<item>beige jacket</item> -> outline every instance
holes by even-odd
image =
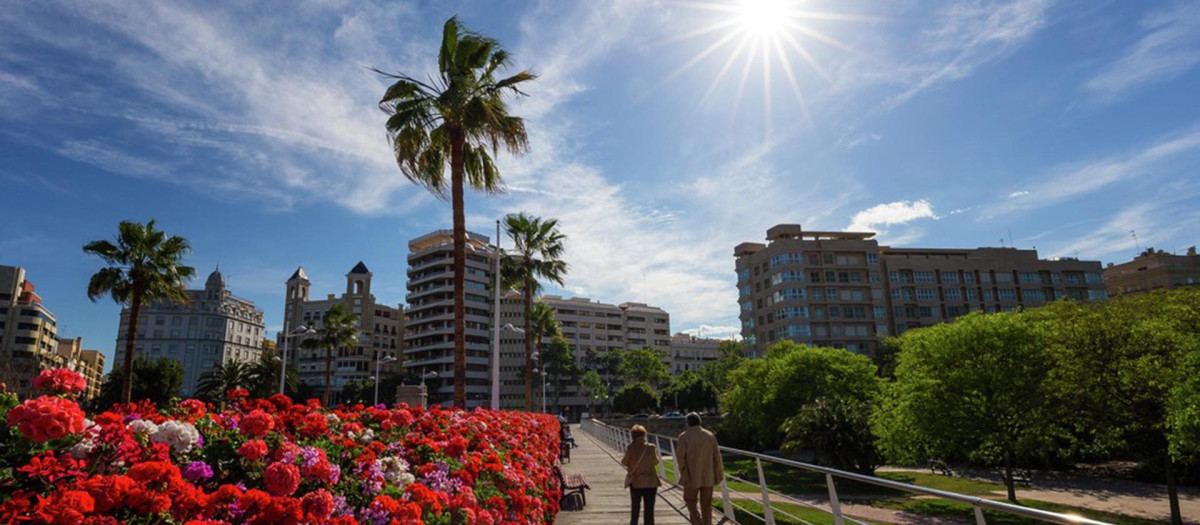
[[[653,444],[645,443],[644,439],[638,439],[631,443],[627,448],[621,462],[632,474],[632,488],[651,488],[661,486],[661,482],[657,475],[658,456],[656,448]]]
[[[686,488],[711,487],[720,484],[724,477],[723,464],[715,436],[709,431],[699,426],[693,426],[684,431],[679,437],[676,452],[676,460],[679,466],[680,478],[680,485]]]

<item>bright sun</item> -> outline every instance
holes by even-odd
[[[716,39],[668,76],[669,80],[723,49],[731,49],[722,61],[712,82],[704,93],[702,100],[707,100],[735,65],[740,65],[736,95],[732,101],[732,108],[735,115],[752,68],[756,65],[762,71],[763,103],[769,129],[772,116],[771,99],[772,78],[778,68],[807,119],[808,110],[797,74],[808,70],[827,82],[833,81],[807,46],[813,43],[851,53],[855,52],[850,46],[812,26],[814,21],[870,21],[871,17],[810,9],[811,1],[799,0],[679,0],[677,5],[714,13],[713,22],[676,36],[673,40],[682,40],[715,33]],[[795,67],[797,61],[804,63],[799,70]]]

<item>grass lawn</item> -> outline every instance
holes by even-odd
[[[974,512],[971,504],[939,499],[900,499],[875,501],[875,506],[897,510],[920,515],[973,520]],[[1120,525],[1156,525],[1162,522],[1130,517],[1109,513],[1032,500],[1021,500],[1020,505],[1048,511],[1081,515],[1088,518]],[[984,510],[988,525],[1034,525],[1046,523],[1037,519]]]
[[[833,525],[833,516],[825,512],[794,504],[773,502],[771,507],[775,509],[774,518],[777,525],[803,525],[807,522],[813,525]],[[756,502],[741,500],[735,502],[735,512],[737,523],[748,524],[762,523],[762,505]],[[803,520],[799,521],[794,519],[779,512],[781,510]],[[722,502],[716,500],[714,504],[718,509],[722,508]],[[871,521],[858,520],[867,523],[876,523]]]

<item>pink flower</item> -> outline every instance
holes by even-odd
[[[34,378],[32,383],[34,388],[52,394],[72,394],[82,392],[86,389],[86,380],[79,373],[63,368],[49,369],[43,371],[38,376]]]
[[[9,411],[7,421],[10,427],[17,426],[22,435],[38,443],[42,443],[72,434],[80,433],[84,430],[85,418],[84,413],[75,402],[64,398],[48,396],[42,396],[35,399],[27,400]]]

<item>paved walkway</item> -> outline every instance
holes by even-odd
[[[579,447],[572,450],[570,462],[563,465],[564,473],[583,473],[592,487],[586,494],[587,506],[581,511],[561,511],[557,517],[555,525],[628,524],[630,516],[630,499],[628,490],[623,487],[625,471],[619,462],[620,455],[574,425],[573,434]],[[661,490],[655,508],[655,525],[688,525],[688,520],[677,509],[684,509],[679,490]]]

